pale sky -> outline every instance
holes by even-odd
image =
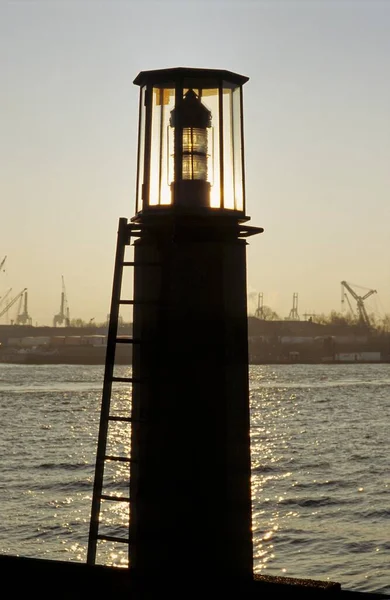
[[[134,216],[137,136],[138,87],[132,82],[141,70],[177,67],[196,67],[226,69],[250,77],[244,88],[244,103],[247,209],[251,225],[264,227],[264,233],[248,240],[248,292],[263,293],[264,303],[284,317],[289,314],[294,293],[298,293],[299,312],[327,313],[341,309],[341,280],[378,292],[371,307],[381,313],[390,312],[389,206],[390,142],[390,2],[386,0],[207,0],[181,1],[94,0],[0,0],[0,64],[2,81],[0,89],[0,260],[7,254],[6,273],[0,273],[0,297],[11,287],[14,294],[28,287],[30,313],[34,324],[50,324],[59,307],[63,274],[72,318],[104,320],[109,310],[118,218]]]

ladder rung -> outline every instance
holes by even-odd
[[[114,542],[123,543],[129,544],[129,539],[127,538],[121,538],[113,536],[103,535],[104,534],[99,534],[98,536],[97,534],[97,539],[100,540],[110,541]]]
[[[119,300],[119,304],[124,305],[156,305],[159,303],[155,300],[153,300],[147,301],[148,300],[143,301],[133,300]]]
[[[130,498],[128,497],[124,497],[112,495],[103,494],[99,497],[103,500],[115,501],[122,502],[130,503]]]
[[[140,340],[134,338],[126,337],[120,337],[116,338],[116,340],[117,343],[128,344],[136,344],[140,343]]]
[[[161,266],[161,263],[155,262],[140,262],[130,261],[126,261],[121,264],[124,266],[130,266],[134,267],[143,266]]]
[[[120,462],[129,462],[127,463],[133,462],[135,462],[130,459],[131,458],[118,456],[106,455],[104,458],[104,460],[108,460]]]
[[[112,381],[115,382],[136,383],[142,383],[142,380],[140,379],[129,377],[118,377],[114,376],[116,377],[112,377]]]
[[[109,416],[108,419],[110,421],[128,422],[132,422],[132,418],[131,417],[113,416]]]

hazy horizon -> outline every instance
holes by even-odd
[[[145,1],[15,1],[4,2],[0,7],[0,54],[3,82],[0,98],[1,129],[0,148],[2,209],[0,231],[0,261],[7,255],[5,272],[0,273],[0,297],[12,286],[13,294],[28,288],[28,308],[34,324],[50,325],[59,309],[64,276],[71,318],[104,322],[109,311],[118,218],[131,218],[135,211],[135,187],[139,88],[132,83],[141,70],[184,66],[228,69],[250,77],[244,88],[244,104],[247,211],[251,225],[264,227],[264,233],[248,240],[248,295],[256,302],[257,294],[262,292],[264,303],[285,319],[292,307],[294,293],[298,293],[300,314],[341,311],[341,280],[378,292],[367,301],[368,308],[382,315],[390,312],[389,226],[390,102],[389,62],[390,52],[390,3],[385,1],[247,0]]]

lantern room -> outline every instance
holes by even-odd
[[[175,68],[140,72],[133,83],[140,86],[139,125],[136,195],[136,213],[179,212],[183,214],[201,214],[207,212],[230,214],[240,217],[245,215],[244,145],[243,139],[242,86],[249,78],[226,70],[193,69],[189,68]]]

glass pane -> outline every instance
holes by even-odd
[[[236,210],[245,211],[244,184],[243,161],[242,129],[241,112],[241,98],[242,88],[238,86],[233,92],[233,152],[234,174],[234,186],[235,206]]]
[[[213,89],[200,89],[199,94],[202,101],[206,108],[211,111],[211,127],[207,129],[207,152],[208,156],[207,165],[207,181],[211,184],[210,193],[210,207],[220,207],[220,181],[219,132],[220,128],[219,117],[218,94],[218,89]]]
[[[168,176],[169,162],[170,158],[168,154],[168,129],[170,113],[174,106],[174,89],[172,85],[168,87],[157,87],[153,88],[152,103],[151,144],[150,183],[150,192],[149,205],[171,204],[171,197]]]
[[[138,144],[137,171],[136,200],[136,212],[140,212],[142,209],[142,194],[144,175],[144,158],[145,136],[145,86],[143,86],[140,91],[140,108],[139,121]]]
[[[223,144],[224,194],[224,208],[231,209],[235,209],[234,188],[234,177],[233,154],[233,121],[232,98],[232,89],[224,89],[223,98]]]

